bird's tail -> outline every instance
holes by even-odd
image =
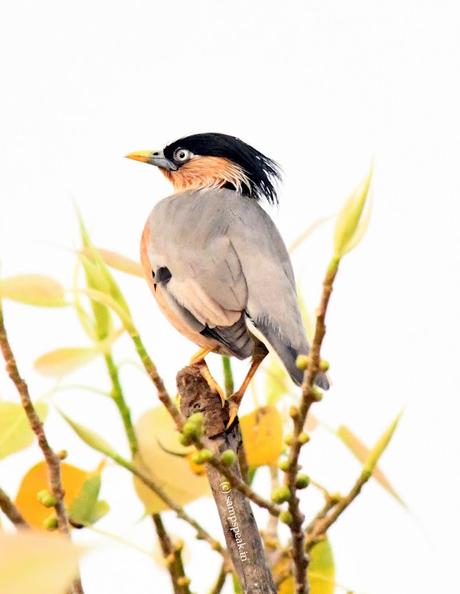
[[[309,345],[306,341],[300,348],[296,348],[289,344],[277,331],[274,327],[269,324],[262,321],[258,320],[256,327],[258,328],[273,348],[283,363],[291,378],[297,385],[301,385],[304,375],[304,371],[300,369],[296,366],[296,362],[297,358],[300,354],[307,355],[310,349]],[[325,390],[329,389],[329,382],[325,373],[320,372],[316,375],[315,384],[319,387]]]

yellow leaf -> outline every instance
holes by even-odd
[[[22,531],[15,534],[0,534],[0,549],[2,553],[0,557],[0,593],[5,594],[65,594],[78,572],[78,559],[84,551],[62,535],[54,534],[37,533],[33,531]]]
[[[277,409],[273,406],[267,406],[259,408],[240,418],[240,426],[242,433],[243,441],[249,467],[255,467],[263,465],[272,465],[276,464],[283,449],[282,420],[281,416]]]
[[[46,353],[35,360],[34,365],[35,369],[40,373],[47,376],[58,377],[58,378],[70,373],[89,362],[100,354],[100,351],[94,348],[78,347],[62,347]]]
[[[340,258],[356,246],[364,234],[369,222],[369,215],[365,212],[365,208],[369,209],[369,203],[367,200],[372,179],[372,167],[366,178],[351,195],[339,213],[336,222],[334,241],[334,254],[336,258]]]
[[[109,250],[97,248],[97,251],[106,265],[112,268],[125,273],[140,277],[144,277],[141,264],[131,259],[116,252]],[[87,249],[83,249],[83,253],[90,256]]]
[[[18,404],[10,402],[0,402],[0,459],[25,448],[33,442],[34,438],[34,434],[31,429],[30,425],[22,406]],[[37,402],[34,406],[42,422],[46,417],[49,408],[44,402]]]
[[[341,425],[336,430],[337,435],[363,465],[370,455],[370,450],[347,426]],[[394,497],[403,505],[405,505],[402,499],[377,465],[374,468],[372,473],[374,478],[379,482],[384,489]]]
[[[50,490],[48,479],[48,468],[45,462],[42,461],[31,467],[22,479],[16,496],[15,503],[21,513],[27,522],[33,527],[39,529],[43,529],[43,522],[50,514],[50,509],[42,505],[37,498],[37,493],[42,490]],[[65,492],[64,501],[68,509],[73,501],[79,494],[84,483],[91,475],[91,473],[66,463],[61,463],[62,484]]]
[[[329,541],[325,539],[314,546],[310,552],[310,560],[308,570],[308,576],[310,587],[310,594],[334,594],[335,590],[335,569],[333,556]],[[290,576],[279,585],[278,594],[295,594],[295,586],[294,577]],[[274,567],[274,578],[283,573],[289,568],[290,560],[283,560]]]
[[[120,328],[112,333],[104,339],[96,342],[95,347],[62,347],[46,353],[35,360],[34,365],[36,370],[42,374],[45,375],[59,378],[75,370],[84,365],[101,354],[108,352],[114,341],[124,332],[124,328]]]
[[[388,445],[395,431],[401,417],[402,413],[400,413],[392,422],[386,430],[381,436],[376,443],[372,449],[371,449],[367,458],[364,462],[364,470],[372,473],[378,461]]]
[[[50,277],[34,274],[18,275],[13,277],[5,278],[0,280],[0,297],[30,305],[46,307],[61,307],[67,305],[64,296],[64,290],[60,283]]]
[[[323,217],[316,220],[307,227],[289,246],[288,250],[291,255],[306,239],[307,239],[311,236],[316,229],[333,217],[329,216],[327,217]]]
[[[206,476],[199,476],[192,470],[188,459],[173,455],[166,451],[188,453],[179,442],[179,435],[169,414],[162,405],[146,411],[135,425],[139,443],[139,451],[134,460],[136,465],[157,482],[176,503],[184,505],[210,493],[209,486]],[[138,479],[134,476],[134,485],[137,493],[144,505],[148,514],[157,513],[166,509],[167,505]]]

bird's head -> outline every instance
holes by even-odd
[[[127,155],[129,158],[158,166],[164,175],[170,180],[177,191],[207,188],[229,188],[258,200],[264,198],[270,203],[277,203],[276,181],[280,179],[280,168],[275,162],[236,137],[218,133],[201,133],[182,138],[166,146],[163,150],[134,152]]]

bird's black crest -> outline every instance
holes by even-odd
[[[242,193],[258,200],[264,198],[270,203],[275,205],[278,201],[275,183],[281,179],[280,169],[277,163],[238,138],[229,135],[218,133],[201,133],[182,138],[165,147],[164,152],[166,158],[173,160],[175,151],[179,148],[187,149],[196,155],[221,157],[226,158],[240,166],[250,181],[250,188],[245,183],[242,187]]]

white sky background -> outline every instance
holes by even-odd
[[[406,514],[376,483],[371,484],[331,531],[339,582],[365,594],[455,592],[458,588],[457,556],[460,521],[456,508],[459,489],[459,345],[458,341],[459,267],[459,209],[460,67],[458,3],[445,1],[228,1],[185,2],[3,2],[0,11],[1,92],[0,97],[0,244],[3,275],[32,272],[52,274],[70,286],[74,261],[70,251],[79,241],[71,199],[76,199],[96,243],[136,258],[141,230],[151,206],[171,191],[157,169],[121,158],[130,150],[158,148],[190,132],[217,131],[238,135],[278,161],[285,171],[279,209],[271,212],[288,243],[314,220],[335,213],[375,156],[374,205],[372,222],[364,242],[343,262],[331,303],[325,354],[331,362],[334,387],[315,411],[331,427],[345,422],[370,445],[403,406],[406,414],[381,465],[412,511]],[[52,383],[33,372],[32,361],[42,352],[61,346],[85,345],[85,338],[70,311],[47,311],[7,304],[6,313],[14,348],[34,395],[42,395]],[[82,568],[86,594],[169,592],[168,577],[143,554],[110,543],[90,555]],[[119,276],[154,360],[172,390],[176,371],[195,349],[162,319],[143,281]],[[123,470],[107,470],[103,496],[112,504],[112,512],[99,526],[117,532],[147,548],[153,544],[153,529],[148,522],[136,523],[142,512]],[[319,430],[305,460],[305,469],[332,489],[347,490],[360,468],[327,432]],[[72,391],[56,398],[62,408],[98,431],[121,450],[127,450],[114,406],[99,397]],[[325,264],[330,254],[332,225],[325,225],[294,256],[295,271],[311,309],[316,305]],[[95,467],[99,458],[83,444],[53,415],[48,426],[53,445],[70,449],[69,461],[87,468]],[[189,555],[194,592],[206,592],[218,571],[218,559],[199,543]],[[154,392],[138,372],[125,367],[122,378],[136,418],[155,402]],[[13,494],[24,471],[40,457],[33,448],[0,464],[0,484]],[[68,380],[107,386],[102,365],[95,363]],[[209,499],[190,506],[218,536],[221,530]],[[116,347],[117,358],[133,357],[129,342],[123,338]],[[1,376],[0,396],[14,399],[14,388]],[[168,513],[165,519],[176,534],[191,535]],[[240,375],[247,365],[236,363]]]

